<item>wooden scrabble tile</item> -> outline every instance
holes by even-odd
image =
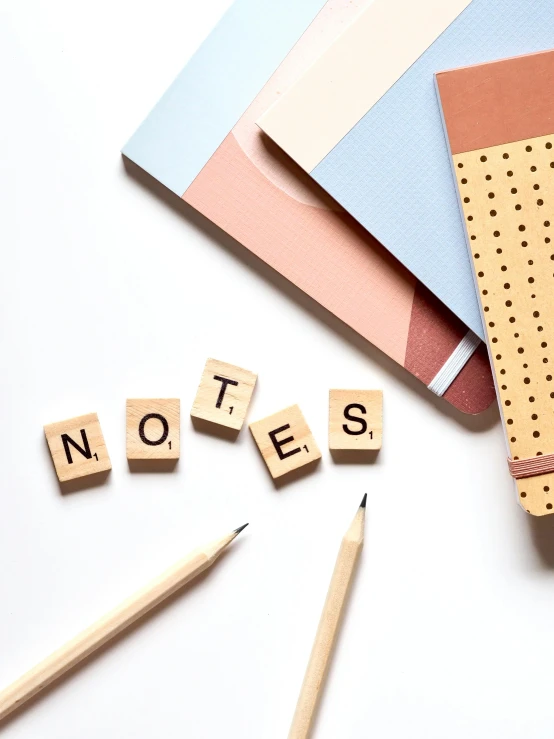
[[[97,414],[93,413],[44,426],[44,431],[59,481],[63,482],[91,475],[111,469],[111,463],[101,429]]]
[[[329,394],[329,447],[331,451],[336,450],[360,451],[379,450],[382,444],[383,403],[381,390],[360,390],[330,389]]]
[[[298,405],[293,405],[273,415],[253,423],[249,427],[252,434],[272,477],[276,479],[292,471],[321,459],[321,453],[315,441]]]
[[[180,399],[128,399],[126,405],[126,451],[128,460],[177,460],[180,455]]]
[[[191,417],[239,431],[242,427],[257,379],[257,375],[245,369],[210,358],[206,363],[194,403],[191,412]]]

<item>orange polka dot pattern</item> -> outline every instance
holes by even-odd
[[[454,155],[454,166],[488,341],[511,457],[521,459],[554,452],[554,135]],[[546,475],[518,480],[517,485],[521,503],[527,511],[535,515],[554,513],[554,472]]]

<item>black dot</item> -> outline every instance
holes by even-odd
[[[508,153],[504,153],[503,156],[504,159],[508,159],[509,158],[509,154]]]
[[[494,237],[498,237],[500,236],[500,232],[498,231],[496,231],[493,233]]]
[[[497,343],[498,341],[497,337],[493,337],[492,339],[492,343]]]
[[[489,307],[487,306],[485,306],[484,309],[485,312],[488,312],[489,311]]]
[[[547,142],[545,145],[545,148],[550,149],[552,148],[552,144],[551,142]]]
[[[519,338],[519,333],[514,333],[514,338]]]
[[[547,503],[546,506],[546,508],[550,510],[553,506],[552,503]]]
[[[540,432],[538,431],[534,431],[533,433],[533,437],[536,438],[540,437]]]
[[[546,344],[548,343],[543,341],[542,343],[541,341],[541,346],[542,348],[546,348],[548,345]]]
[[[527,241],[522,241],[521,244],[522,247],[527,247],[528,243]]]
[[[486,180],[489,181],[492,179],[491,175],[486,175]]]
[[[528,263],[529,265],[533,265],[533,260],[529,260]]]
[[[474,235],[472,235],[471,238],[471,240],[476,240],[476,236]]]
[[[547,375],[546,378],[547,381],[552,381],[552,375]]]
[[[515,209],[518,211],[520,211],[522,207],[520,204],[516,204]]]
[[[545,227],[549,227],[550,226],[550,222],[549,221],[545,221],[544,224]]]
[[[524,498],[525,498],[527,494],[525,493],[527,492],[522,491],[520,494],[521,497]]]
[[[524,353],[524,349],[523,347],[519,347],[518,349],[518,353],[520,354]]]
[[[513,423],[513,419],[509,418],[508,420],[507,418],[507,423],[510,425],[514,424]]]
[[[463,168],[464,164],[463,166],[463,163],[459,162],[461,163],[458,163],[458,168]]]
[[[487,157],[484,155],[483,154],[480,158],[481,163],[482,162],[486,162],[487,161]]]
[[[543,487],[543,491],[545,492],[549,492],[550,489],[547,485]]]
[[[510,289],[510,285],[509,283],[505,283],[504,286],[505,289]]]
[[[469,203],[470,202],[470,198],[468,197],[464,197],[464,201],[465,203]]]
[[[540,206],[541,206],[545,203],[544,202],[542,199],[538,199],[537,201],[537,205]]]
[[[510,323],[514,323],[516,319],[514,318],[516,317],[511,316],[509,319]]]
[[[467,218],[468,221],[472,221],[473,220],[473,216],[471,215],[470,214]]]
[[[505,403],[506,406],[510,406],[511,405],[511,401],[510,400],[506,400]]]
[[[544,357],[542,361],[544,362],[542,363],[548,363],[548,358]]]
[[[466,178],[462,178],[461,183],[463,184],[467,184],[467,180]]]
[[[530,396],[529,398],[529,402],[534,402],[535,400],[534,396]]]
[[[539,184],[534,184],[533,187],[534,190],[539,190],[540,188]]]
[[[530,382],[530,378],[529,377],[525,377],[524,379],[524,383],[527,384],[531,383]]]
[[[483,295],[487,295],[488,294],[488,290],[484,289],[482,292]]]
[[[491,210],[490,212],[490,216],[493,217],[495,217],[497,215],[497,211],[495,210]]]
[[[526,151],[528,152],[532,151],[532,146],[528,145],[527,147],[526,145]]]
[[[504,375],[505,373],[506,375],[506,371],[505,369],[501,369],[500,372],[500,374]]]
[[[478,274],[478,277],[482,277],[484,276],[484,272],[480,271]]]
[[[509,300],[504,304],[508,307],[511,307],[512,306],[512,302],[513,301]]]
[[[509,170],[511,171],[507,171],[507,175],[508,177],[512,177],[513,175],[513,171]]]
[[[512,194],[516,194],[517,193],[517,189],[514,187],[515,188],[511,188],[511,192]]]
[[[511,437],[510,441],[513,443],[514,442],[517,440],[516,437]]]
[[[493,192],[489,192],[488,195],[489,198],[492,199],[496,196],[495,195]]]
[[[526,230],[526,229],[525,225],[521,224],[520,226],[519,224],[519,231],[522,232]]]
[[[535,412],[534,415],[533,413],[531,417],[533,421],[538,419],[538,416]]]
[[[501,248],[497,248],[496,251],[497,254],[501,254],[502,253],[502,249]]]
[[[480,254],[479,253],[475,253],[474,256],[475,260],[476,259],[480,258]]]
[[[507,271],[507,267],[504,265],[502,266],[501,267],[501,271]]]
[[[543,331],[543,327],[542,326],[538,326],[537,329],[537,331],[541,332]],[[533,295],[532,297],[534,297]]]
[[[536,166],[532,166],[530,169],[531,172],[535,172],[537,170]]]
[[[524,370],[525,369],[529,368],[528,367],[528,366],[525,362],[523,365]]]
[[[534,283],[534,279],[533,277],[529,277],[528,280],[528,281],[530,284]]]
[[[550,165],[551,168],[554,168],[554,162],[551,162]]]
[[[540,314],[538,311],[534,311],[533,313],[533,317],[537,318],[541,315]]]
[[[495,323],[493,322],[489,322],[489,327],[494,327],[495,325]]]
[[[503,357],[499,354],[497,354],[496,357],[497,360],[499,360]]]

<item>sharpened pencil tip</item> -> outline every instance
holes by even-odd
[[[365,493],[360,505],[360,508],[365,508],[366,506],[367,497],[367,493]]]
[[[234,533],[237,535],[246,528],[249,524],[247,523],[237,528]]]

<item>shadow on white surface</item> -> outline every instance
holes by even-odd
[[[554,569],[554,515],[548,515],[540,517],[532,516],[527,513],[533,543],[542,564],[545,569]]]

